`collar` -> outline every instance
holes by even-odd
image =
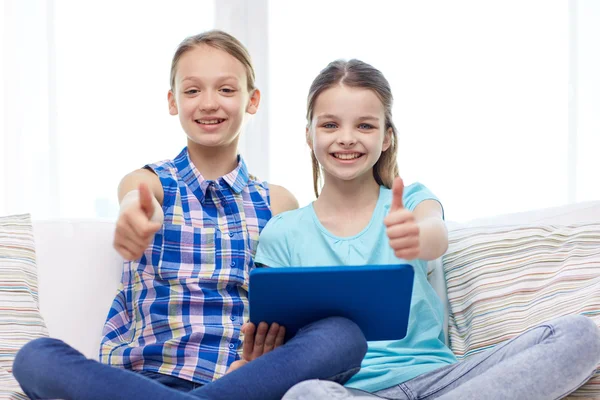
[[[208,180],[204,178],[191,161],[187,147],[185,147],[179,155],[174,160],[175,165],[181,178],[196,195],[202,203],[210,185],[216,185],[220,190],[223,186],[227,186],[238,195],[247,185],[249,180],[249,175],[247,167],[241,155],[238,155],[238,163],[235,169],[227,174],[215,180]]]

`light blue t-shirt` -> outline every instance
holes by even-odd
[[[319,221],[311,204],[303,208],[279,214],[271,219],[261,233],[255,262],[271,267],[355,265],[406,263],[395,256],[389,244],[383,220],[390,210],[393,191],[381,186],[378,202],[368,225],[359,234],[349,237],[338,237],[329,232]],[[456,358],[444,342],[443,325],[444,319],[441,301],[427,280],[427,263],[422,260],[414,260],[409,263],[414,266],[415,276],[407,337],[397,341],[373,341],[368,343],[368,350],[359,372],[345,385],[367,391],[373,392],[394,386],[425,373],[456,362]],[[425,186],[416,183],[404,188],[403,205],[411,211],[421,202],[429,199],[438,200]],[[392,312],[394,304],[381,304]]]

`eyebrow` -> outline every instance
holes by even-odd
[[[317,116],[317,119],[337,119],[338,117],[332,114],[322,114]]]
[[[318,121],[319,120],[324,119],[338,119],[338,117],[332,114],[324,114],[317,116]],[[367,116],[362,116],[357,119],[361,121],[367,120],[371,120],[378,121],[379,119],[378,117],[369,115],[365,115]]]
[[[218,81],[226,81],[224,80],[232,79],[236,81],[236,82],[240,80],[239,79],[237,76],[233,75],[224,75],[217,78]],[[194,76],[185,76],[181,81],[181,82],[190,81],[199,81],[202,79],[201,78]]]

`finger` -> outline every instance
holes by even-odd
[[[145,249],[148,245],[150,241],[151,237],[150,235],[144,236],[139,233],[140,228],[136,227],[134,221],[127,220],[125,223],[125,228],[121,230],[122,237],[127,240],[134,243],[139,247],[143,247]]]
[[[254,350],[255,334],[256,329],[254,323],[249,322],[243,325],[245,326],[244,330],[244,338],[243,351],[242,355],[243,359],[248,361],[252,360],[252,355]]]
[[[131,261],[135,259],[135,258],[131,252],[123,246],[115,244],[115,248],[121,257],[123,257],[124,260]]]
[[[406,237],[404,238],[394,239],[389,241],[390,247],[395,251],[407,251],[414,250],[419,248],[419,242],[418,238],[410,237]]]
[[[264,350],[264,346],[268,329],[268,324],[265,322],[261,322],[257,328],[254,343],[254,347],[252,355],[252,359],[256,358],[263,354]]]
[[[141,251],[137,248],[128,247],[127,245],[124,245],[120,243],[116,243],[114,247],[117,251],[125,260],[129,261],[133,261],[139,259],[143,253],[143,251]]]
[[[154,212],[153,195],[150,190],[146,183],[140,183],[139,187],[140,205],[144,213],[149,220]]]
[[[416,249],[406,250],[395,251],[394,255],[398,258],[406,260],[412,260],[418,258],[418,257],[420,253],[420,248]]]
[[[274,348],[276,348],[284,344],[285,336],[286,331],[284,326],[280,326],[279,331],[275,340],[275,343]]]
[[[386,234],[390,239],[394,239],[408,237],[418,237],[420,232],[419,224],[411,223],[407,223],[409,224],[394,225],[386,229]]]
[[[115,234],[114,244],[115,248],[123,248],[127,250],[134,259],[139,258],[143,252],[147,247],[147,245],[141,245],[136,242],[129,237],[125,235],[122,231],[116,231]]]
[[[158,230],[162,225],[155,222],[152,222],[147,219],[146,215],[138,211],[138,212],[127,213],[123,215],[131,230],[135,235],[137,237],[144,242],[148,243],[153,236]]]
[[[408,222],[412,222],[415,221],[414,214],[410,211],[406,209],[402,208],[388,214],[384,219],[384,224],[389,227],[390,226],[400,224],[404,224]]]
[[[273,323],[269,329],[267,336],[266,336],[263,354],[268,352],[274,349],[275,343],[275,341],[278,335],[280,327],[278,323]]]
[[[242,359],[241,360],[237,360],[232,363],[225,373],[226,374],[227,374],[237,369],[238,369],[248,363],[247,362],[247,361]]]
[[[145,248],[146,247],[140,247],[136,245],[132,242],[125,240],[121,240],[120,245],[121,248],[125,250],[128,254],[127,260],[133,261],[139,259],[143,255]]]
[[[393,183],[392,189],[392,193],[393,199],[392,197],[391,211],[394,211],[403,208],[403,201],[402,197],[404,188],[403,181],[400,177],[396,177]]]

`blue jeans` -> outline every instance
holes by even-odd
[[[480,400],[513,400],[517,399],[538,400],[550,400],[563,398],[581,386],[591,377],[600,361],[600,331],[592,320],[583,316],[567,316],[552,320],[530,330],[511,340],[463,361],[423,374],[399,385],[378,391],[373,394],[353,389],[348,389],[334,383],[315,380],[300,383],[287,392],[283,399],[290,400],[301,399],[305,400],[338,399],[354,399],[433,400]]]
[[[203,384],[187,380],[170,375],[163,374],[151,371],[146,371],[143,370],[139,371],[133,371],[146,377],[154,380],[168,387],[184,392],[188,392],[201,387]]]
[[[18,352],[13,367],[13,374],[27,395],[33,399],[46,399],[50,398],[90,400],[122,399],[126,400],[139,399],[173,400],[184,399],[255,399],[259,400],[280,399],[286,391],[296,383],[309,379],[324,379],[344,383],[358,371],[367,349],[366,339],[357,325],[345,318],[333,317],[309,325],[302,329],[287,343],[219,379],[186,393],[166,386],[139,373],[102,364],[96,361],[87,359],[83,355],[60,340],[48,338],[38,339],[28,343]]]

